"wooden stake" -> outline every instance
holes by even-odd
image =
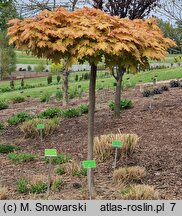
[[[47,190],[48,196],[50,194],[51,180],[51,169],[52,159],[53,158],[49,157],[49,164],[48,177],[48,192]]]
[[[118,148],[116,146],[115,151],[115,156],[114,165],[114,169],[116,169],[117,158]]]

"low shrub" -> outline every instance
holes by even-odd
[[[61,92],[60,90],[56,92],[55,96],[58,101],[60,101],[62,99],[63,95],[62,90]]]
[[[120,103],[120,109],[128,109],[133,107],[133,104],[131,100],[125,99],[123,100],[121,100]],[[115,104],[114,101],[111,101],[109,105],[109,106],[111,109],[112,110],[116,109],[115,108]]]
[[[14,162],[19,162],[17,163],[26,162],[33,161],[35,159],[35,155],[26,153],[22,154],[13,153],[9,153],[7,156],[8,159]]]
[[[47,81],[48,85],[52,83],[52,75],[50,75],[47,77]]]
[[[81,104],[79,107],[81,115],[82,114],[88,113],[89,109],[89,106],[86,104]]]
[[[158,94],[162,94],[162,90],[158,88],[156,88],[152,90],[153,95]]]
[[[68,155],[63,154],[59,154],[57,157],[53,158],[52,159],[52,164],[63,164],[70,161],[72,158],[72,156],[68,154]],[[48,163],[49,163],[49,158],[45,158],[45,162]]]
[[[147,185],[133,185],[135,186],[130,186],[121,191],[121,192],[123,199],[128,200],[155,200],[159,199],[159,193],[154,190],[154,187]]]
[[[8,105],[5,100],[0,100],[0,110],[7,109],[8,107]]]
[[[57,128],[59,124],[59,120],[57,119],[42,119],[37,118],[24,122],[20,128],[21,132],[23,132],[24,136],[24,138],[34,138],[39,136],[39,130],[37,128],[37,124],[44,124],[45,126],[44,130],[43,128],[43,134],[42,132],[43,137],[45,137],[54,133]]]
[[[69,118],[80,116],[80,112],[79,108],[70,108],[63,111],[63,116]]]
[[[164,84],[161,88],[161,91],[169,91],[169,87],[165,85]]]
[[[123,145],[122,148],[118,149],[118,154],[119,156],[122,150],[122,153],[129,156],[129,155],[133,154],[137,146],[137,145],[139,138],[136,134],[120,134],[122,133],[116,134],[111,134],[113,133],[106,135],[102,135],[98,137],[95,137],[94,142],[94,153],[95,157],[99,160],[104,161],[110,157],[112,155],[113,155],[114,150],[112,146],[112,141],[114,140],[118,140],[122,141]]]
[[[57,75],[57,83],[59,83],[61,79],[61,76],[59,75]]]
[[[51,188],[51,190],[55,192],[60,190],[62,186],[64,183],[64,181],[63,180],[59,178],[55,178],[52,183]]]
[[[47,102],[45,103],[49,102],[51,95],[50,93],[46,93],[42,95],[40,99],[41,102]]]
[[[69,90],[69,99],[72,99],[78,96],[78,91],[76,87],[74,90],[73,88],[70,92]]]
[[[0,200],[4,200],[7,199],[8,195],[8,191],[6,187],[0,187]]]
[[[20,103],[25,101],[25,98],[21,96],[16,96],[18,97],[14,97],[12,100],[13,103]]]
[[[65,173],[65,168],[64,167],[60,167],[56,169],[56,174],[60,175],[64,175]]]
[[[14,89],[15,85],[14,80],[11,80],[10,83],[10,88],[13,89]]]
[[[143,168],[138,166],[135,166],[131,167],[124,167],[114,170],[113,177],[114,182],[118,184],[118,183],[125,184],[127,183],[128,184],[135,182],[136,183],[141,183],[142,179],[146,176],[145,168]]]
[[[5,154],[13,152],[16,150],[19,150],[19,148],[13,145],[7,144],[0,144],[0,153]]]
[[[0,131],[4,129],[4,125],[1,121],[0,124]]]
[[[21,79],[21,87],[24,88],[24,79]]]
[[[52,108],[49,108],[41,113],[41,114],[37,116],[40,118],[50,119],[61,116],[62,112],[63,111],[59,108],[55,107],[50,107]]]
[[[38,194],[43,193],[47,190],[48,186],[47,183],[39,181],[40,182],[35,183],[30,185],[30,190],[29,188],[30,193],[34,193]]]
[[[17,125],[19,123],[26,122],[24,121],[28,120],[32,118],[32,116],[25,112],[20,112],[16,114],[14,114],[9,118],[7,119],[9,120],[7,120],[10,125]]]
[[[18,192],[21,193],[26,193],[28,189],[27,186],[28,183],[26,179],[22,178],[20,179],[18,179],[16,183],[16,187]]]
[[[177,80],[171,80],[169,84],[171,88],[180,87],[180,82]]]

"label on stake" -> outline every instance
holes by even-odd
[[[45,127],[45,125],[43,124],[37,124],[37,129],[44,129]]]
[[[83,168],[88,169],[92,168],[96,168],[96,161],[94,160],[86,160],[82,162],[82,164]]]
[[[57,150],[55,149],[45,149],[45,157],[57,157]]]
[[[113,140],[112,143],[112,147],[116,147],[119,148],[120,146],[120,149],[123,145],[123,143],[119,140]]]

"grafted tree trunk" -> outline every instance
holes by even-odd
[[[94,64],[92,64],[91,67],[90,77],[89,92],[89,105],[88,122],[88,152],[87,159],[89,160],[93,160],[93,156],[94,138],[94,122],[95,104],[95,94],[96,78],[97,66]],[[90,172],[88,172],[88,183],[89,187],[91,184],[91,189],[90,194],[93,194],[95,190],[94,187],[94,178],[93,171],[92,168]]]
[[[116,73],[115,75],[113,70],[113,75],[116,80],[116,85],[115,100],[115,105],[114,116],[117,118],[121,117],[120,116],[120,104],[121,96],[122,86],[123,76],[126,71],[127,70],[123,67],[119,67],[116,71]]]
[[[68,79],[69,73],[68,69],[64,68],[63,73],[62,71],[63,81],[62,89],[63,93],[63,105],[67,105],[68,101]]]

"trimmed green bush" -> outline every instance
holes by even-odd
[[[80,116],[80,112],[79,108],[69,108],[71,109],[67,109],[63,111],[63,116],[69,118]]]
[[[0,110],[7,109],[8,107],[8,105],[5,100],[0,100]]]
[[[19,162],[17,163],[26,162],[33,161],[35,159],[35,155],[29,154],[21,154],[13,153],[9,153],[7,156],[8,159],[14,162]]]
[[[52,159],[52,164],[63,164],[70,161],[72,158],[72,156],[68,154],[69,155],[59,154],[58,156]],[[49,163],[49,158],[45,158],[46,163]]]
[[[4,125],[1,121],[0,124],[0,131],[4,129]]]
[[[25,98],[21,96],[16,96],[18,97],[14,97],[12,100],[13,103],[20,103],[25,101]]]
[[[14,151],[20,149],[18,147],[8,144],[0,144],[0,153],[5,154],[10,153]]]
[[[125,99],[123,100],[121,100],[120,103],[120,109],[128,109],[133,107],[133,104],[131,100]],[[111,109],[112,110],[116,109],[115,108],[115,104],[112,100],[109,105],[109,106]]]
[[[20,179],[18,179],[16,183],[16,187],[18,192],[20,193],[24,193],[27,192],[28,188],[27,190],[27,184],[28,184],[26,179],[22,178]]]
[[[18,113],[13,115],[9,118],[7,119],[9,120],[7,120],[10,125],[17,125],[19,123],[23,122],[32,118],[32,116],[25,112],[20,112]]]
[[[50,119],[61,116],[62,112],[62,110],[61,109],[56,107],[51,107],[53,108],[48,108],[48,109],[44,111],[39,115],[37,116],[40,118]]]

